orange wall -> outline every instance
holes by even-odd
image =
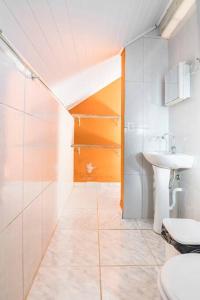
[[[120,204],[122,209],[124,206],[124,122],[125,104],[125,51],[124,49],[121,55],[121,70],[122,74],[121,83],[121,199]]]
[[[120,150],[98,149],[90,148],[92,149],[81,149],[80,154],[79,154],[77,149],[74,150],[74,180],[79,182],[82,181],[120,182],[121,176],[121,169],[120,165],[121,159]],[[81,119],[80,128],[77,118],[75,121],[74,144],[79,144],[121,144],[121,121],[106,119]],[[75,114],[121,115],[121,79],[118,79],[87,99],[83,102],[70,110],[70,113]],[[92,173],[87,173],[86,166],[88,163],[92,163],[94,169]]]

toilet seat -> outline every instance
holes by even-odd
[[[200,222],[191,219],[171,218],[167,218],[163,220],[163,224],[166,229],[170,233],[171,237],[179,243],[187,245],[200,245]]]
[[[175,256],[165,263],[161,270],[159,280],[159,287],[163,300],[200,300],[200,255],[195,253],[186,254]]]
[[[168,218],[167,218],[163,220],[162,230],[161,233],[162,237],[178,251],[183,254],[188,253],[200,253],[200,222],[190,219]]]

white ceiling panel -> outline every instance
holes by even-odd
[[[30,63],[37,72],[46,80],[49,85],[54,85],[76,75],[78,73],[110,58],[118,54],[120,50],[128,42],[155,25],[170,1],[171,0],[0,0],[0,27],[6,35],[19,51]]]

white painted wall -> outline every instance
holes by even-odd
[[[63,102],[66,107],[70,106],[71,104],[75,105],[84,100],[106,86],[121,76],[121,58],[118,54],[117,56],[111,58],[84,71],[79,73],[79,74],[66,80],[62,81],[53,87],[51,88],[54,92]]]
[[[195,163],[193,169],[184,171],[181,172],[181,180],[180,185],[184,188],[184,192],[179,195],[179,216],[193,218],[200,220],[200,143],[199,133],[200,129],[200,71],[191,75],[191,98],[176,105],[170,108],[169,112],[170,120],[170,130],[176,137],[176,141],[177,151],[189,154],[194,155],[195,159]],[[172,67],[180,61],[185,61],[190,62],[194,61],[196,57],[200,57],[200,9],[198,12],[196,7],[194,7],[185,20],[177,30],[174,36],[169,41],[169,67]],[[196,2],[200,5],[199,1]]]
[[[0,173],[0,300],[21,300],[25,298],[32,284],[33,279],[53,233],[63,206],[72,188],[73,182],[73,153],[71,146],[73,139],[73,119],[61,104],[57,102],[49,91],[37,80],[26,79],[13,62],[4,52],[0,43],[0,162],[1,166]]]
[[[145,37],[138,40],[125,49],[126,58],[125,69],[125,176],[125,199],[124,218],[130,218],[153,217],[153,175],[152,168],[149,163],[145,160],[142,153],[146,151],[152,151],[164,149],[165,144],[161,144],[154,138],[168,132],[168,109],[163,106],[164,100],[164,75],[168,67],[168,41],[155,36],[153,37]]]

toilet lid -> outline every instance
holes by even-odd
[[[169,300],[200,300],[200,254],[192,253],[194,254],[184,254],[176,256],[167,261],[161,270],[160,277],[160,281],[161,287]]]
[[[179,243],[187,245],[200,245],[200,222],[190,219],[189,219],[168,218],[163,220],[163,224],[170,235],[173,239]]]

